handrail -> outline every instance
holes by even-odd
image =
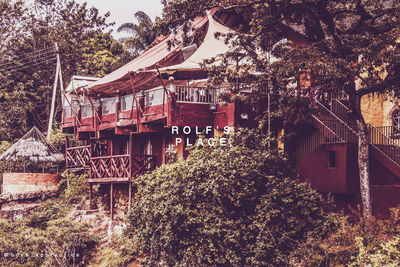
[[[103,159],[119,158],[125,157],[129,157],[129,154],[125,154],[121,155],[113,155],[103,156],[91,157],[92,160]]]
[[[209,104],[216,103],[216,88],[210,88],[199,86],[176,85],[175,88],[176,100],[177,102],[192,103],[198,103]]]
[[[356,131],[355,131],[345,122],[335,114],[324,106],[324,105],[317,100],[315,98],[315,101],[319,106],[321,108],[328,112],[329,114],[338,120],[347,128],[354,134],[357,135]]]
[[[115,178],[128,178],[135,177],[142,174],[147,171],[154,169],[156,166],[156,156],[150,155],[142,155],[144,156],[136,155],[125,154],[123,155],[118,155],[94,157],[90,158],[90,167],[91,173],[90,175],[92,179]]]
[[[68,150],[72,150],[86,148],[91,147],[88,145],[82,145],[84,146],[79,146],[69,147],[65,148]]]
[[[367,124],[367,125],[369,132],[369,143],[373,146],[378,150],[384,154],[397,165],[400,166],[400,147],[390,138],[385,135],[378,129],[370,124]]]
[[[294,153],[296,166],[297,166],[321,144],[339,143],[355,141],[357,135],[355,131],[350,127],[341,119],[328,109],[321,103],[315,99],[316,107],[312,112],[313,118],[323,127],[319,127],[317,131],[304,140],[300,145],[298,145]]]
[[[341,119],[351,128],[355,131],[356,131],[356,125],[353,119],[351,119],[349,115],[350,111],[348,107],[343,104],[340,100],[336,99],[332,99],[331,104],[331,109],[332,113],[336,115]]]

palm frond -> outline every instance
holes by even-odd
[[[126,32],[134,34],[137,34],[139,31],[139,26],[137,24],[131,23],[126,23],[122,24],[119,28],[118,26],[117,32]]]
[[[137,11],[134,16],[138,21],[140,25],[140,23],[145,23],[149,25],[153,25],[153,23],[151,19],[145,12],[141,11]]]

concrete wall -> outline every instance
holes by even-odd
[[[59,174],[35,173],[3,173],[3,183],[2,188],[3,186],[2,194],[6,194],[11,193],[9,194],[32,192],[37,192],[49,190],[53,190],[57,189],[57,187],[60,176]]]
[[[314,189],[323,192],[328,192],[342,194],[354,194],[357,190],[357,184],[356,182],[358,179],[357,175],[350,172],[357,169],[357,161],[354,162],[350,160],[349,153],[353,152],[354,148],[349,146],[346,144],[331,144],[329,145],[321,145],[298,166],[297,170],[302,180],[308,181]],[[328,167],[328,151],[334,151],[336,159],[336,167],[332,168]]]

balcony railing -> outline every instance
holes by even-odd
[[[90,154],[89,150],[91,146],[84,145],[86,146],[82,146],[70,147],[66,148],[66,167],[69,168],[85,168],[89,167]]]
[[[129,155],[114,155],[116,156],[94,157],[90,159],[90,164],[91,178],[119,178],[130,177]]]
[[[221,94],[229,93],[231,89],[230,87],[225,87],[211,88],[196,86],[187,86],[175,85],[175,101],[183,103],[195,103],[206,104],[219,103]],[[103,115],[112,114],[116,113],[116,96],[99,100],[93,100],[92,103],[86,100],[79,105],[74,106],[75,113],[76,115],[80,109],[80,119],[85,118],[92,118],[101,113]],[[146,107],[160,105],[168,103],[168,94],[164,92],[164,88],[158,88],[149,90],[136,94],[137,99],[144,98],[144,106]],[[120,96],[120,111],[130,111],[137,108],[137,104],[133,94]],[[251,92],[259,90],[256,87],[249,85],[241,84],[239,88],[242,92]],[[64,117],[70,117],[74,116],[74,113],[69,106],[64,108]],[[101,112],[97,109],[101,108]],[[93,108],[94,104],[95,111]]]
[[[147,171],[153,170],[156,166],[156,156],[132,156],[130,161],[130,155],[114,155],[111,156],[94,157],[90,159],[90,163],[91,179],[118,178],[128,178],[135,177],[144,173]]]
[[[379,127],[374,127],[385,136],[386,136],[392,139],[393,143],[397,145],[398,146],[400,146],[400,129],[396,127],[392,126],[383,126]]]
[[[183,86],[177,85],[175,87],[176,101],[186,103],[199,103],[208,104],[217,103],[218,99],[218,96],[224,92],[228,91],[228,89],[226,88],[213,88],[201,87]]]
[[[176,99],[178,102],[191,103],[202,103],[207,104],[216,103],[217,99],[217,90],[214,88],[201,87],[179,86],[175,86]]]
[[[165,93],[163,88],[156,88],[158,89],[153,89],[145,91],[144,92],[144,103],[145,107],[151,106],[162,105],[163,103],[163,96],[164,98],[164,103],[167,103],[167,94]]]

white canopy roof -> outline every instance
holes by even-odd
[[[89,84],[100,79],[101,78],[95,77],[81,76],[75,75],[73,76],[72,77],[70,82],[68,85],[65,90],[68,93],[78,88]]]
[[[204,40],[199,47],[188,59],[181,63],[176,65],[165,67],[159,70],[165,72],[179,70],[188,70],[201,69],[201,64],[205,60],[209,60],[215,58],[217,62],[222,59],[221,55],[224,54],[230,50],[229,44],[225,44],[223,36],[217,39],[215,36],[216,33],[220,33],[223,35],[230,33],[236,33],[233,30],[219,23],[213,19],[212,15],[208,11],[208,19],[209,23],[208,30],[204,39]]]

